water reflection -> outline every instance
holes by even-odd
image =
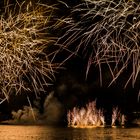
[[[77,129],[60,127],[56,127],[38,126],[30,126],[4,125],[0,125],[0,140],[114,140],[118,139],[129,140],[139,140],[140,138],[139,128],[102,128],[84,129]]]

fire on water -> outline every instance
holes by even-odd
[[[79,109],[80,108],[75,107],[70,111],[68,111],[67,115],[68,125],[69,127],[80,128],[88,128],[101,127],[105,127],[106,125],[104,113],[102,109],[97,109],[96,106],[96,101],[92,101],[87,104],[85,108],[83,107]],[[122,115],[118,109],[119,108],[113,108],[112,115],[112,119],[111,126],[114,127],[116,126],[116,121],[118,121],[120,125],[124,126],[125,119],[124,115]]]

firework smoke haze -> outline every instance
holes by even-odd
[[[48,124],[54,124],[58,123],[61,119],[64,113],[64,108],[60,101],[54,96],[54,93],[50,93],[47,97],[44,103],[44,114],[43,114],[45,122]]]
[[[43,110],[43,113],[40,113],[39,110],[39,105],[38,107],[24,106],[23,109],[20,109],[16,111],[13,111],[11,112],[12,116],[12,120],[7,121],[7,122],[12,123],[27,123],[31,124],[29,123],[44,124],[55,124],[59,123],[59,122],[61,119],[64,113],[64,108],[59,100],[55,97],[54,98],[54,93],[50,93],[45,99]]]
[[[47,37],[47,33],[48,25],[51,14],[53,7],[48,6],[44,4],[37,3],[33,5],[31,2],[27,3],[24,2],[19,4],[18,1],[12,9],[8,3],[5,7],[4,13],[0,15],[0,89],[1,97],[8,99],[11,92],[13,92],[17,94],[22,91],[32,91],[36,93],[36,96],[40,91],[45,92],[44,87],[48,86],[50,81],[54,80],[54,72],[57,64],[52,64],[52,60],[49,60],[48,55],[43,51],[47,48],[47,44],[52,40]]]
[[[83,53],[89,56],[87,67],[86,76],[87,77],[91,65],[98,65],[100,74],[100,83],[102,86],[102,65],[107,65],[109,69],[112,79],[109,86],[118,79],[121,74],[130,67],[131,68],[128,79],[126,81],[124,87],[127,87],[128,83],[132,82],[133,87],[137,80],[140,70],[140,38],[140,3],[135,0],[94,0],[84,0],[82,3],[74,7],[69,17],[60,21],[67,25],[65,29],[67,29],[64,35],[59,38],[58,43],[64,47],[73,47],[76,43],[76,52],[81,52],[81,49]]]
[[[12,111],[11,113],[13,118],[13,120],[8,121],[10,122],[11,121],[13,123],[34,123],[38,120],[40,115],[38,109],[36,108],[32,108],[28,106],[24,106],[23,109],[19,109],[16,113],[16,111]],[[34,116],[33,116],[32,111],[33,109],[34,115]],[[34,120],[34,117],[35,115],[36,120]]]

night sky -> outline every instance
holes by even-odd
[[[131,66],[129,66],[109,88],[108,86],[111,80],[111,75],[108,68],[107,64],[102,64],[102,72],[103,82],[101,86],[100,84],[99,75],[100,77],[99,68],[97,65],[92,65],[86,79],[86,73],[88,61],[88,52],[86,56],[81,49],[77,54],[70,55],[72,51],[74,51],[79,40],[70,45],[70,51],[65,50],[61,50],[56,56],[54,61],[58,63],[65,61],[65,59],[69,57],[69,58],[57,72],[51,86],[49,86],[44,93],[39,94],[38,99],[34,93],[23,92],[23,93],[16,95],[14,93],[9,96],[9,100],[3,102],[0,106],[0,121],[12,119],[12,110],[17,111],[25,106],[30,106],[27,98],[28,96],[33,107],[38,109],[41,115],[42,120],[46,120],[43,117],[48,113],[50,117],[48,117],[46,122],[54,123],[56,122],[51,120],[54,119],[57,122],[61,122],[66,123],[66,112],[71,109],[75,106],[81,107],[86,105],[89,101],[97,100],[97,107],[105,109],[108,112],[110,112],[114,106],[119,106],[121,112],[127,115],[131,116],[132,112],[139,111],[140,109],[140,103],[138,102],[139,86],[139,75],[133,88],[131,81],[125,89],[124,86],[126,82],[131,71]],[[56,4],[57,10],[53,14],[50,24],[55,24],[59,18],[66,17],[70,15],[72,8],[82,2],[79,0],[64,0],[65,4],[56,0],[42,0],[39,2],[46,3],[49,5]],[[53,27],[49,29],[49,36],[60,37],[66,32],[65,24],[57,28],[53,28]],[[47,53],[56,50],[52,48],[60,48],[54,43],[49,45]],[[80,15],[76,14],[72,16],[78,21],[79,16]],[[51,93],[53,97],[50,97],[50,101],[45,101],[49,98],[47,98]],[[56,113],[53,113],[53,108],[57,113],[58,118],[54,117]],[[1,8],[4,2],[0,1]],[[58,43],[63,43],[64,39]],[[16,1],[12,0],[12,4]],[[52,118],[50,120],[51,116],[52,114]]]

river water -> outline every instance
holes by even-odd
[[[14,125],[0,125],[0,140],[140,140],[140,128],[136,127],[138,128],[96,128],[82,129],[84,128],[79,129],[75,128],[59,127],[41,126],[42,125],[38,126],[32,125],[34,126]]]

